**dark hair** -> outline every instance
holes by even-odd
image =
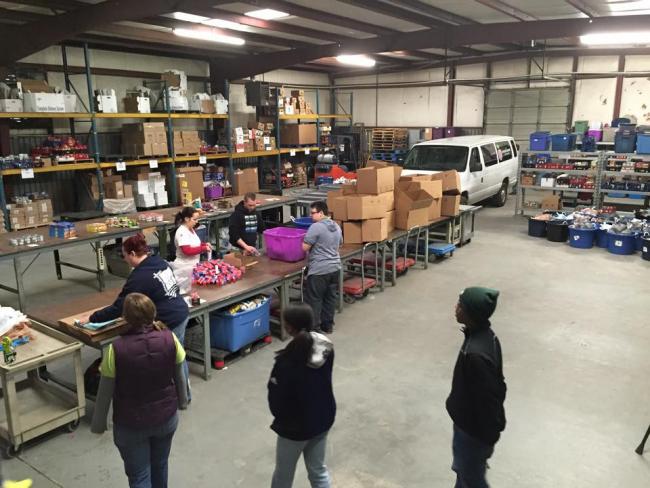
[[[313,202],[310,206],[311,209],[324,213],[326,215],[328,215],[328,207],[326,202],[324,201],[315,201],[317,202]]]
[[[125,253],[130,254],[132,253],[139,257],[149,253],[150,249],[143,234],[139,233],[135,235],[128,238],[123,242],[122,246]]]
[[[145,327],[151,325],[157,330],[161,330],[165,325],[160,322],[155,321],[157,311],[155,305],[152,300],[143,294],[134,292],[127,295],[124,301],[122,314],[127,323],[131,327]]]
[[[244,200],[256,200],[256,194],[253,192],[246,192],[244,196]]]
[[[195,213],[199,213],[197,209],[191,206],[184,206],[181,211],[176,214],[175,219],[175,226],[178,226],[182,224],[186,218],[191,218]]]
[[[286,358],[299,364],[305,364],[308,362],[313,344],[313,339],[310,332],[313,328],[314,319],[312,308],[308,305],[303,304],[299,305],[292,305],[285,308],[282,313],[283,321],[299,332],[285,348],[276,353],[277,356]]]

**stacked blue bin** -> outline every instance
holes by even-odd
[[[616,153],[633,153],[636,148],[636,142],[637,138],[636,127],[634,124],[627,124],[621,123],[618,130],[615,135],[615,147],[614,149]]]
[[[650,154],[650,134],[641,133],[637,134],[636,147],[636,154]]]
[[[529,139],[529,146],[530,150],[535,151],[548,151],[550,147],[551,137],[550,132],[543,131],[545,132],[535,132],[530,134]]]
[[[551,136],[552,142],[552,151],[570,151],[576,149],[576,134],[555,134]]]

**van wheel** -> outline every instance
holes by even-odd
[[[492,202],[494,206],[498,207],[502,207],[506,204],[508,195],[508,182],[504,181],[498,193],[493,196]]]
[[[468,205],[468,195],[465,193],[461,195],[461,197],[460,201],[461,205]]]

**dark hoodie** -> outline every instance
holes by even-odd
[[[339,248],[342,244],[342,235],[341,230],[338,224],[329,218],[325,218],[311,225],[304,239],[305,243],[311,246],[309,253],[309,264],[308,275],[324,275],[338,271],[341,267],[341,262],[339,252]]]
[[[322,334],[310,332],[313,343],[307,362],[298,360],[287,352],[282,352],[277,356],[268,385],[268,399],[270,410],[274,418],[271,428],[281,437],[296,441],[303,441],[311,439],[329,430],[335,421],[336,405],[332,387],[332,374],[334,355],[332,342]]]
[[[111,305],[94,313],[90,317],[91,322],[99,323],[119,318],[122,314],[124,299],[129,293],[136,292],[141,293],[149,297],[155,305],[157,310],[157,319],[163,322],[168,328],[173,329],[188,318],[189,312],[187,304],[180,294],[178,285],[172,270],[167,262],[157,255],[153,255],[142,261],[137,267],[133,269],[115,302]]]
[[[264,224],[260,213],[256,211],[249,212],[244,206],[243,200],[236,205],[233,213],[230,218],[229,223],[229,239],[231,245],[238,247],[237,241],[241,238],[247,245],[257,247],[257,234],[264,232]]]
[[[506,386],[503,374],[501,347],[498,339],[492,330],[489,321],[477,327],[464,329],[465,338],[454,369],[451,392],[446,402],[447,411],[456,425],[463,431],[489,445],[495,445],[506,425],[505,411],[503,406],[506,394]]]

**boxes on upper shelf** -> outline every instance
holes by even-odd
[[[168,152],[167,143],[167,136],[164,123],[160,122],[142,123],[124,124],[122,127],[122,150],[123,154],[136,157],[143,156],[166,156]]]
[[[281,145],[300,145],[317,144],[317,137],[316,124],[286,124],[281,126],[280,137]]]
[[[151,113],[151,109],[150,98],[148,97],[133,95],[124,98],[124,105],[126,113]]]
[[[61,113],[65,112],[65,98],[63,94],[59,93],[25,93],[23,96],[23,108],[25,112],[42,112]]]
[[[19,99],[0,99],[0,112],[6,112],[10,113],[21,112],[23,111],[23,100]]]
[[[95,91],[95,107],[97,112],[104,113],[118,113],[117,98],[114,89],[99,89]]]
[[[177,88],[186,92],[188,87],[187,84],[187,76],[185,72],[181,70],[173,69],[166,69],[161,75],[161,80],[166,82],[167,87],[172,87]]]

